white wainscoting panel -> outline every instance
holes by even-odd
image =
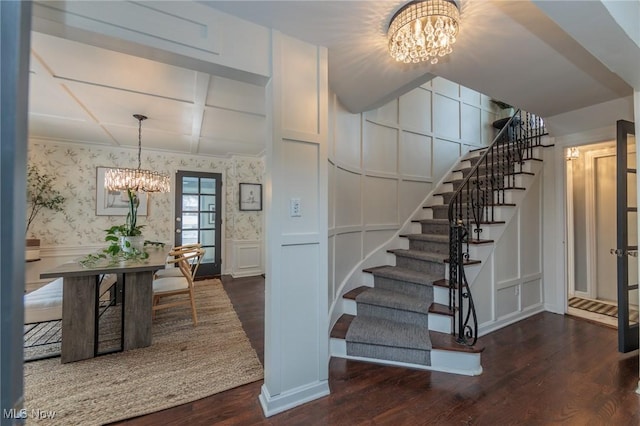
[[[453,99],[439,94],[434,94],[433,117],[433,129],[434,133],[440,137],[459,139],[461,134],[460,129],[460,105],[459,101]]]
[[[264,263],[263,258],[262,245],[260,241],[232,241],[231,244],[233,248],[234,255],[232,260],[233,266],[232,276],[235,278],[259,275],[264,272]]]
[[[542,271],[542,256],[541,249],[542,245],[541,234],[542,230],[541,217],[541,179],[536,179],[531,186],[526,198],[523,201],[520,211],[520,221],[521,259],[522,263],[521,268],[521,274],[524,276],[541,273]]]
[[[467,141],[474,142],[477,144],[481,143],[482,128],[481,121],[481,108],[462,103],[461,106],[461,138]]]
[[[361,197],[362,191],[361,175],[337,167],[335,170],[336,181],[335,194],[335,204],[340,207],[336,209],[335,215],[336,227],[355,226],[362,224],[362,201]]]
[[[368,172],[394,174],[398,171],[398,142],[399,134],[397,129],[389,127],[368,121],[365,121],[365,139],[363,143],[363,151],[364,167]]]
[[[392,224],[398,224],[398,180],[368,176],[364,180],[364,223],[367,225]]]
[[[498,290],[496,294],[496,308],[497,320],[517,312],[520,308],[519,303],[519,286],[511,286]]]
[[[428,182],[403,180],[399,184],[399,217],[400,221],[407,217],[415,210],[416,206],[423,202],[425,193],[430,193],[434,188],[435,184]]]
[[[449,97],[458,97],[460,92],[460,86],[453,82],[440,77],[436,77],[431,81],[433,89]]]
[[[496,246],[495,256],[496,262],[496,281],[501,282],[513,279],[517,279],[519,275],[520,252],[519,247],[519,233],[518,218],[515,216],[507,226],[502,236]]]
[[[491,254],[486,261],[481,265],[481,269],[471,288],[472,297],[475,305],[478,318],[478,324],[481,325],[492,322],[495,319],[494,314],[493,297],[494,293],[493,276],[493,258],[494,254]]]
[[[406,178],[417,178],[430,179],[432,175],[431,162],[424,160],[431,157],[432,149],[432,137],[411,132],[402,131],[400,162],[400,173]]]
[[[524,310],[529,307],[541,304],[543,300],[542,289],[542,278],[536,278],[529,281],[524,282],[521,287],[521,299],[522,309]]]
[[[437,181],[451,166],[461,155],[461,148],[460,143],[439,138],[436,137],[433,148],[432,161],[432,166],[434,181]]]
[[[368,111],[364,113],[365,119],[370,121],[382,123],[390,125],[397,125],[398,121],[398,100],[394,99],[386,104],[374,110]]]
[[[283,77],[287,84],[287,90],[283,91],[282,96],[283,108],[288,112],[282,116],[283,120],[282,125],[284,129],[311,134],[317,134],[319,130],[317,119],[319,115],[317,93],[318,83],[317,60],[312,57],[313,53],[309,51],[307,43],[291,38],[287,47],[290,51],[292,57],[307,57],[308,60],[298,60],[295,67],[282,67]]]
[[[423,88],[418,88],[400,97],[399,111],[400,123],[400,127],[411,129],[425,133],[431,133],[431,100],[432,92]]]
[[[362,232],[351,232],[349,233],[340,234],[335,236],[335,253],[340,253],[340,256],[336,256],[334,260],[335,270],[335,277],[336,283],[341,283],[348,275],[352,269],[362,258]]]
[[[460,86],[460,98],[465,102],[470,103],[476,105],[481,105],[482,102],[481,97],[482,95],[478,92],[472,89],[467,88],[463,86]]]
[[[283,210],[285,218],[283,222],[283,234],[295,234],[315,232],[319,224],[319,203],[318,198],[319,194],[317,186],[319,175],[318,152],[319,148],[318,144],[284,139],[283,144],[283,160],[287,167],[282,172],[287,183],[284,199]],[[290,202],[293,197],[301,200],[301,217],[290,217],[289,212]]]
[[[396,228],[388,230],[383,229],[379,230],[369,230],[365,231],[364,236],[363,249],[364,247],[364,255],[365,257],[371,253],[378,248],[392,237],[393,237],[396,232]]]
[[[341,164],[354,169],[359,169],[362,167],[361,162],[361,125],[362,119],[361,115],[348,112],[339,102],[334,102],[335,112],[335,118],[334,141],[329,145],[333,147],[334,156],[329,158],[333,158]]]

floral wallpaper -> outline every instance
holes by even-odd
[[[41,238],[41,246],[55,246],[98,245],[104,242],[105,230],[113,225],[124,223],[125,216],[96,216],[96,167],[137,167],[137,150],[133,149],[87,146],[47,142],[31,142],[29,148],[29,163],[39,166],[40,172],[55,176],[55,186],[66,198],[62,213],[43,209],[32,224],[29,234]],[[263,212],[240,212],[238,205],[239,182],[261,183],[265,164],[261,158],[241,157],[228,158],[195,156],[151,151],[142,152],[142,168],[173,174],[178,170],[210,172],[222,174],[226,200],[224,215],[225,239],[240,240],[259,240],[263,238]],[[145,225],[144,232],[146,239],[173,243],[173,199],[175,192],[165,194],[159,193],[148,194],[148,215],[139,217],[138,222]]]

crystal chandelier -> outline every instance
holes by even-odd
[[[417,63],[423,61],[429,61],[433,64],[437,63],[439,58],[452,52],[452,46],[455,42],[459,27],[459,11],[456,3],[451,0],[426,0],[424,1],[412,1],[404,6],[392,17],[387,34],[390,54],[396,61],[407,63]]]
[[[108,190],[117,191],[129,190],[135,192],[139,191],[150,192],[170,192],[170,180],[167,174],[141,169],[141,123],[148,117],[138,114],[132,115],[139,121],[138,138],[138,169],[122,168],[113,168],[106,171],[105,176],[105,186]]]

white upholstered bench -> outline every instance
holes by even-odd
[[[58,320],[62,319],[63,282],[63,278],[59,278],[34,291],[24,295],[24,305],[25,317],[24,324],[30,324]],[[103,293],[102,289],[107,289],[115,282],[117,278],[114,274],[104,276],[101,285],[101,294]]]
[[[24,295],[25,324],[30,324],[49,321],[58,320],[62,319],[62,307],[63,279],[59,278],[34,291]]]

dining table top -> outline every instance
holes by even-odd
[[[103,259],[89,266],[80,263],[81,258],[61,264],[50,270],[44,272],[40,274],[40,278],[75,277],[105,274],[133,273],[137,272],[154,271],[165,267],[170,247],[152,246],[150,247],[144,247],[149,256],[145,259],[133,259],[121,261],[115,263],[109,262]]]

